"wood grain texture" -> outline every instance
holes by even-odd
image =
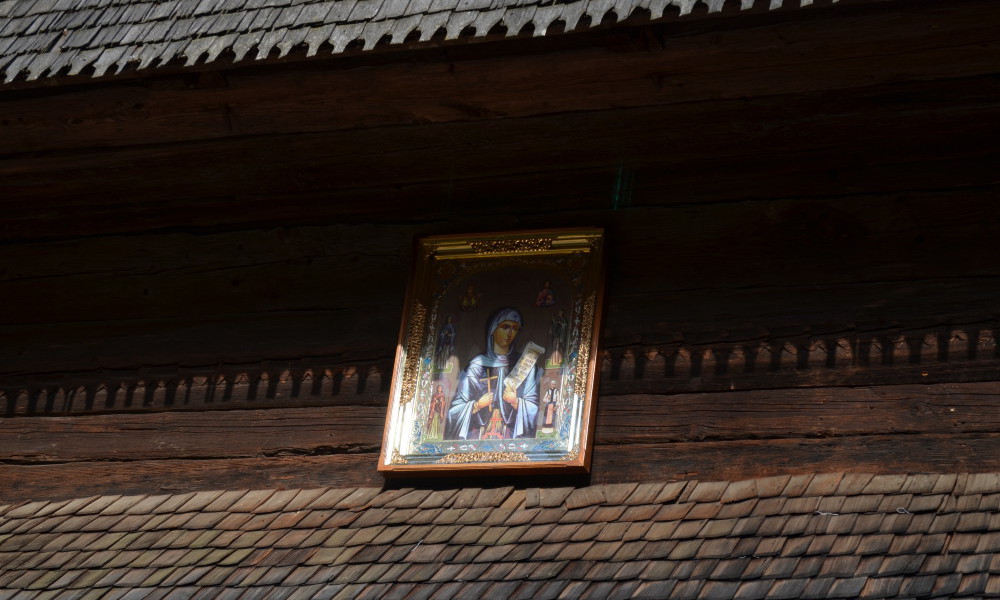
[[[839,7],[835,10],[811,9],[792,15],[738,16],[734,19],[688,20],[524,42],[520,52],[510,52],[508,43],[496,43],[368,57],[343,57],[261,68],[245,68],[72,86],[42,94],[37,89],[5,94],[0,154],[144,144],[152,138],[164,143],[276,132],[302,132],[429,122],[437,123],[550,114],[557,105],[560,111],[579,111],[779,94],[791,94],[872,84],[994,73],[998,43],[990,22],[1000,17],[1000,8],[981,0],[896,6]]]
[[[52,189],[53,195],[37,194],[36,201],[49,207],[47,214],[20,204],[9,206],[0,236],[5,240],[72,239],[83,232],[90,235],[172,230],[200,232],[238,227],[256,229],[312,225],[377,222],[386,215],[417,215],[426,232],[484,229],[483,217],[494,219],[493,229],[525,226],[552,226],[558,212],[558,222],[570,225],[592,225],[580,211],[647,206],[686,206],[692,203],[757,201],[781,198],[827,200],[833,197],[861,197],[869,193],[873,205],[892,195],[922,201],[948,197],[967,201],[978,196],[995,197],[999,175],[991,168],[1000,158],[993,144],[931,137],[923,143],[883,148],[863,155],[837,147],[799,148],[792,157],[778,148],[768,148],[723,162],[713,157],[676,156],[668,163],[645,165],[621,161],[598,168],[554,163],[552,169],[514,174],[448,171],[446,180],[392,181],[376,180],[361,182],[357,186],[331,188],[325,180],[314,186],[316,177],[300,172],[288,187],[268,185],[234,195],[222,188],[199,193],[197,216],[191,214],[191,198],[181,195],[160,194],[156,202],[145,202],[143,196],[127,193],[130,202],[123,204],[113,196],[91,197],[85,203]],[[629,174],[632,185],[616,196],[614,190],[621,174]],[[940,150],[944,143],[950,144],[947,154]],[[252,170],[241,176],[254,178]]]
[[[598,400],[596,438],[598,445],[617,446],[651,443],[762,439],[819,438],[890,434],[925,435],[984,433],[1000,431],[1000,383],[909,385],[862,388],[823,388],[666,395],[601,396]],[[292,455],[314,455],[369,452],[378,447],[385,416],[385,401],[371,404],[279,409],[19,418],[0,421],[0,462],[24,464],[105,461],[137,461],[171,459],[235,459]]]
[[[109,460],[121,461],[152,460],[177,458],[194,459],[245,458],[270,456],[331,454],[370,451],[378,446],[385,419],[385,403],[371,406],[345,406],[202,412],[180,412],[128,415],[109,415],[78,417],[53,417],[37,419],[9,419],[0,424],[1,461],[14,461],[19,463]]]
[[[972,327],[992,330],[1000,278],[992,247],[1000,219],[994,196],[1000,186],[981,190],[929,195],[842,196],[831,199],[786,199],[596,210],[554,208],[552,213],[524,217],[468,215],[465,222],[472,230],[490,225],[544,227],[574,223],[604,223],[610,240],[607,314],[602,339],[604,348],[641,351],[641,346],[687,346],[690,353],[720,346],[812,343],[830,338],[922,335]],[[14,244],[0,247],[0,292],[8,309],[0,318],[2,368],[5,374],[56,372],[297,360],[303,357],[331,357],[334,364],[358,366],[392,361],[413,237],[422,233],[440,233],[456,225],[451,220],[429,224],[401,214],[388,226],[363,223],[196,233],[164,233]]]
[[[37,499],[47,497],[79,497],[109,493],[140,494],[171,493],[198,490],[338,487],[379,486],[383,482],[375,469],[378,454],[343,454],[317,457],[287,457],[264,459],[170,460],[121,463],[111,462],[68,465],[22,466],[0,464],[0,486],[4,499]]]
[[[634,345],[601,350],[599,359],[600,393],[602,397],[647,397],[695,392],[728,392],[783,388],[855,387],[916,382],[927,385],[949,382],[989,382],[995,380],[1000,351],[996,343],[996,323],[940,328],[859,333],[844,337],[803,335],[736,342],[705,340],[693,344],[679,339],[658,346]],[[0,389],[0,414],[8,417],[110,413],[246,409],[281,407],[385,405],[390,382],[392,357],[360,363],[332,357],[195,367],[162,366],[108,371],[33,373],[4,377]]]
[[[537,171],[537,166],[610,169],[622,163],[638,166],[693,159],[723,161],[758,152],[780,151],[786,159],[821,144],[863,157],[891,152],[929,154],[927,129],[947,130],[950,144],[986,148],[995,137],[998,83],[991,76],[949,80],[946,94],[938,85],[921,82],[875,86],[861,90],[836,90],[789,96],[767,96],[738,100],[723,99],[681,104],[666,111],[657,106],[558,114],[547,118],[531,117],[290,134],[276,133],[252,137],[83,152],[74,155],[28,156],[0,161],[1,191],[27,199],[41,198],[73,205],[104,202],[125,193],[149,203],[175,197],[216,197],[293,191],[331,194],[384,181],[403,185],[476,176],[519,176]],[[489,160],[471,148],[489,148]],[[52,179],[54,170],[62,173],[62,179]]]
[[[585,34],[225,70],[6,91],[0,97],[0,409],[0,500],[202,489],[382,485],[374,470],[414,235],[575,226],[605,226],[609,242],[609,273],[601,357],[602,382],[593,473],[558,485],[675,479],[740,479],[787,473],[1000,471],[1000,390],[997,381],[1000,207],[1000,63],[994,24],[1000,5],[984,0],[918,1],[603,30]],[[482,479],[459,479],[422,485],[482,485]]]
[[[881,473],[944,472],[988,472],[1000,465],[1000,437],[996,434],[953,436],[870,436],[817,440],[779,440],[666,444],[641,444],[617,447],[596,446],[594,455],[593,474],[594,483],[674,479],[733,480],[782,474],[798,474],[828,472]]]
[[[622,444],[763,438],[824,437],[894,434],[932,434],[994,432],[1000,430],[1000,386],[995,383],[977,384],[906,385],[852,388],[818,388],[648,396],[642,395],[601,397],[598,405],[597,438],[598,444]]]
[[[927,436],[863,436],[846,438],[644,444],[596,446],[591,477],[567,477],[556,485],[567,485],[696,479],[707,480],[737,480],[775,475],[832,472],[864,473],[967,472],[991,472],[1000,469],[1000,434],[967,434]],[[319,456],[200,460],[153,460],[138,462],[102,462],[43,465],[0,465],[0,501],[73,498],[94,495],[175,493],[200,490],[379,486],[383,484],[375,469],[378,453]],[[553,485],[552,477],[534,480],[493,476],[487,479],[463,477],[395,481],[392,485],[448,486]]]

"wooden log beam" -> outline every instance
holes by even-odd
[[[823,438],[899,434],[939,435],[1000,432],[1000,383],[989,382],[970,384],[908,385],[853,388],[818,388],[696,394],[603,396],[598,399],[597,443],[608,448],[639,444],[766,439]],[[373,451],[379,446],[385,417],[384,403],[283,409],[15,418],[0,421],[0,462],[27,464],[105,461],[134,461],[180,459],[237,459],[291,455],[309,456]]]
[[[376,470],[377,452],[310,457],[294,457],[200,460],[158,460],[126,463],[104,462],[36,466],[0,465],[0,501],[16,501],[46,498],[65,498],[114,493],[130,494],[180,493],[194,490],[339,487],[378,486],[383,482]]]
[[[716,292],[648,292],[643,295],[609,295],[602,345],[615,351],[646,346],[672,348],[682,344],[699,352],[774,341],[780,344],[857,335],[923,335],[956,323],[991,324],[995,318],[992,300],[1000,293],[1000,278],[954,280],[936,279],[823,287],[808,291],[778,287],[759,290],[720,290]],[[42,325],[13,325],[0,328],[4,341],[0,348],[4,377],[22,378],[30,373],[93,372],[97,378],[104,369],[126,370],[168,366],[197,367],[214,364],[294,361],[310,357],[331,356],[344,366],[392,361],[395,349],[402,303],[373,300],[366,307],[340,310],[314,310],[270,312],[245,311],[228,317],[155,318],[126,321],[102,320]],[[740,363],[734,363],[733,374],[745,374]],[[935,360],[921,357],[917,364],[931,364]],[[758,372],[773,369],[762,363]],[[681,373],[701,376],[685,368]],[[797,368],[788,364],[774,369]],[[910,361],[900,350],[902,362]]]
[[[913,195],[903,202],[894,195],[849,196],[822,201],[781,198],[765,201],[598,210],[563,209],[529,220],[529,226],[552,226],[564,220],[604,224],[610,240],[610,291],[627,290],[629,296],[715,292],[748,296],[772,288],[803,288],[802,294],[815,294],[824,287],[837,287],[843,295],[872,284],[953,278],[959,265],[963,277],[982,279],[1000,276],[1000,267],[990,253],[993,236],[1000,234],[1000,208],[995,201],[999,185],[980,190],[959,190],[949,193]],[[0,314],[0,325],[50,324],[89,321],[172,318],[310,311],[356,310],[384,298],[401,298],[415,236],[443,232],[453,224],[429,225],[412,214],[406,222],[381,225],[358,223],[262,230],[112,236],[0,246],[0,295],[9,309]]]
[[[909,195],[903,203],[894,195],[836,197],[823,200],[783,199],[605,210],[554,209],[551,213],[516,221],[511,213],[488,219],[488,225],[537,226],[604,223],[609,237],[608,314],[601,343],[607,348],[682,344],[709,347],[745,342],[885,333],[903,335],[968,323],[990,328],[1000,287],[1000,271],[991,251],[1000,219],[995,186],[979,191]],[[173,233],[99,237],[0,246],[0,293],[8,310],[0,316],[0,361],[4,374],[139,368],[158,365],[196,366],[331,356],[346,364],[392,361],[413,235],[453,231],[454,222],[422,223],[412,216],[393,225],[350,224],[197,234]],[[483,228],[487,218],[472,214],[469,229]]]
[[[673,479],[736,480],[785,474],[801,474],[829,472],[879,473],[954,472],[990,472],[1000,467],[1000,434],[968,434],[953,436],[868,436],[815,440],[776,440],[666,444],[640,444],[614,447],[596,446],[592,470],[594,483],[603,483]]]
[[[720,290],[716,292],[648,292],[643,295],[609,295],[602,345],[615,350],[686,346],[689,351],[704,352],[775,343],[781,348],[787,344],[848,337],[921,335],[949,328],[949,323],[981,324],[991,329],[995,318],[992,301],[1000,292],[1000,278],[954,280],[938,279],[836,286],[805,291],[780,287],[758,290]],[[126,370],[153,367],[200,367],[222,363],[279,362],[329,356],[344,366],[391,362],[395,349],[402,304],[373,300],[365,308],[268,312],[247,311],[227,317],[151,318],[131,321],[98,320],[42,325],[13,325],[0,328],[4,341],[0,348],[5,385],[13,385],[30,374],[77,372],[69,378],[58,376],[66,385],[85,384],[106,369]],[[774,366],[761,362],[756,373],[800,368],[789,355]],[[934,364],[938,359],[924,356],[911,362],[908,350],[898,350],[899,363]],[[692,372],[688,366],[678,372],[686,376],[712,376],[716,371]],[[749,375],[741,363],[733,362],[731,376]],[[853,365],[853,359],[841,352],[840,366]],[[992,345],[981,358],[995,361]],[[832,375],[850,381],[851,371]],[[758,376],[742,378],[753,387]]]
[[[9,419],[0,424],[0,462],[43,463],[111,460],[115,461],[243,458],[371,452],[379,447],[385,418],[385,404],[368,406],[348,405],[307,408],[164,413]]]
[[[995,204],[1000,174],[991,166],[1000,162],[1000,155],[992,145],[971,143],[943,152],[935,143],[888,150],[863,156],[837,148],[801,149],[792,160],[776,148],[745,155],[720,167],[718,160],[679,157],[667,164],[644,166],[620,163],[599,168],[562,166],[557,170],[490,176],[459,174],[447,181],[371,181],[357,187],[332,190],[268,189],[233,196],[221,189],[214,195],[198,194],[196,217],[191,211],[191,198],[180,195],[166,196],[153,203],[129,193],[124,204],[119,196],[108,196],[79,203],[73,197],[37,197],[48,209],[41,212],[39,204],[21,204],[5,207],[5,229],[0,223],[0,240],[11,241],[70,239],[82,235],[100,235],[169,230],[199,233],[243,227],[260,229],[312,225],[364,223],[389,215],[421,222],[423,232],[477,230],[488,217],[494,228],[549,227],[557,221],[565,225],[592,225],[585,212],[609,209],[784,199],[849,202],[868,194],[875,205],[891,194],[911,202],[937,201],[947,204],[957,198],[990,197]],[[624,176],[633,184],[622,193],[614,194]]]
[[[815,438],[904,433],[920,435],[983,432],[1000,433],[1000,384],[990,382],[973,384],[899,385],[873,387],[788,389],[698,394],[602,396],[598,403],[597,440],[599,444],[616,445],[707,440],[774,439],[802,437]]]
[[[802,10],[794,14],[740,15],[733,19],[691,20],[533,40],[403,52],[363,57],[343,57],[300,63],[183,74],[10,92],[0,95],[0,154],[166,143],[268,133],[318,131],[430,122],[451,122],[682,103],[839,89],[877,84],[983,75],[997,72],[1000,45],[990,24],[1000,18],[1000,7],[983,0],[944,3],[893,3],[889,5]]]
[[[863,436],[849,438],[635,444],[596,447],[591,477],[566,478],[566,485],[632,482],[657,482],[688,479],[715,480],[736,480],[776,475],[833,472],[865,473],[984,472],[1000,471],[1000,434],[965,434],[924,436],[908,435]],[[200,490],[380,486],[383,482],[376,470],[377,452],[356,454],[205,460],[153,460],[137,462],[99,462],[40,465],[0,465],[0,502],[81,497],[93,495],[177,493]],[[461,487],[485,485],[483,478],[456,477],[420,481],[421,486]],[[489,485],[552,485],[552,479],[489,477]],[[392,485],[406,485],[407,481],[395,481]]]
[[[343,194],[379,181],[401,186],[435,182],[447,188],[448,182],[467,178],[520,177],[540,171],[595,169],[613,172],[623,164],[639,169],[696,161],[719,165],[761,152],[776,161],[799,160],[798,154],[818,149],[852,156],[855,161],[884,161],[888,155],[900,160],[963,152],[969,148],[992,148],[1000,127],[1000,83],[989,77],[950,80],[946,86],[923,82],[871,88],[861,95],[852,91],[741,100],[723,100],[676,105],[669,110],[648,107],[479,122],[420,125],[289,135],[270,135],[167,146],[152,146],[43,157],[26,157],[0,162],[0,192],[26,206],[34,202],[64,211],[114,198],[154,204],[185,198],[189,206],[199,198],[240,197],[263,194],[324,193],[335,203]],[[11,236],[29,224],[16,214],[5,220],[0,235]],[[421,206],[404,207],[410,215]],[[186,222],[198,222],[190,212]]]

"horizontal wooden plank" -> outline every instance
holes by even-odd
[[[115,460],[251,458],[261,456],[308,455],[371,451],[380,445],[386,410],[384,404],[367,406],[345,405],[310,408],[192,412],[8,419],[0,424],[0,460],[24,463],[99,460]]]
[[[640,481],[660,481],[667,479],[736,480],[776,475],[833,472],[859,473],[990,472],[1000,467],[1000,434],[967,434],[953,436],[889,435],[823,439],[777,440],[667,444],[642,444],[622,446],[599,446],[595,449],[592,477],[594,483]]]
[[[706,440],[769,439],[797,437],[830,437],[900,433],[925,434],[1000,432],[1000,384],[992,382],[973,384],[905,385],[896,386],[735,391],[701,394],[602,396],[599,401],[596,435],[599,444],[631,444]]]
[[[444,122],[516,117],[565,112],[684,103],[717,99],[805,93],[866,85],[995,73],[1000,65],[995,57],[1000,45],[984,20],[1000,9],[980,3],[974,9],[952,5],[888,10],[828,11],[776,19],[764,17],[743,22],[679,23],[590,34],[591,45],[526,56],[509,53],[463,61],[462,52],[451,52],[446,60],[409,62],[375,67],[378,82],[372,86],[370,73],[349,70],[333,72],[318,69],[297,73],[288,86],[272,86],[271,72],[228,73],[233,126],[237,132],[307,131],[408,122]],[[927,19],[936,20],[938,27],[928,28]],[[323,110],[333,104],[342,110]]]
[[[259,136],[226,140],[11,159],[0,163],[0,191],[26,200],[47,199],[66,208],[126,196],[148,204],[179,197],[241,197],[249,194],[302,192],[328,193],[334,201],[339,192],[381,181],[404,185],[430,181],[445,182],[461,177],[514,176],[537,172],[541,164],[550,170],[592,168],[613,170],[622,164],[664,165],[696,159],[721,163],[759,152],[780,154],[789,161],[799,152],[822,147],[828,151],[837,148],[861,160],[890,153],[904,161],[916,151],[925,156],[961,147],[990,147],[995,135],[999,83],[989,77],[948,80],[947,85],[921,82],[794,96],[773,96],[744,100],[720,100],[681,104],[668,110],[652,107],[560,114],[545,118],[513,118],[493,121],[384,127],[373,129]],[[943,132],[941,141],[926,132]],[[3,225],[16,231],[17,220]]]
[[[50,195],[37,197],[38,204],[7,206],[0,240],[67,239],[83,235],[116,234],[143,231],[181,230],[198,233],[238,227],[264,229],[333,223],[365,223],[382,220],[387,213],[402,220],[415,215],[426,232],[481,230],[484,217],[489,217],[492,229],[594,224],[586,211],[654,206],[689,206],[694,203],[759,201],[785,198],[823,202],[871,195],[871,204],[879,204],[886,193],[913,203],[938,198],[943,204],[992,194],[1000,176],[992,167],[1000,161],[994,144],[958,144],[945,153],[937,142],[874,151],[862,159],[857,153],[819,147],[798,150],[793,160],[779,148],[763,149],[726,162],[722,169],[717,158],[677,157],[668,164],[642,165],[620,162],[602,167],[561,165],[556,169],[514,174],[451,173],[448,180],[395,182],[374,179],[352,187],[312,190],[303,185],[280,188],[266,186],[234,196],[222,189],[198,194],[197,218],[192,218],[190,196],[161,194],[155,202],[145,202],[142,197],[128,192],[129,202],[121,203],[116,195],[89,199],[81,204],[75,196]],[[622,180],[632,183],[622,189]]]
[[[628,289],[615,280],[609,285],[608,314],[600,343],[608,350],[642,352],[646,346],[669,352],[683,345],[689,354],[731,350],[743,346],[814,344],[831,338],[852,345],[851,339],[888,337],[901,347],[893,352],[906,364],[910,358],[904,337],[942,333],[956,329],[943,324],[954,322],[981,329],[995,330],[993,300],[1000,292],[1000,278],[942,279],[799,288],[780,286],[758,288],[638,293],[616,296],[614,289]],[[45,373],[140,369],[166,366],[199,367],[224,363],[245,364],[331,357],[341,366],[362,366],[391,362],[396,346],[404,284],[402,276],[398,282],[399,296],[360,297],[355,300],[364,306],[338,310],[247,311],[230,315],[110,320],[3,326],[0,354],[4,386],[32,373]],[[853,359],[841,351],[839,366],[855,364]],[[734,361],[733,375],[744,375],[748,370]],[[678,372],[700,377],[703,373],[681,368]],[[762,358],[759,371],[772,369]],[[799,368],[794,364],[776,368]],[[796,361],[789,355],[782,361]]]
[[[1000,291],[1000,271],[990,248],[1000,222],[996,185],[973,192],[907,195],[905,207],[893,195],[800,199],[576,211],[560,205],[540,217],[490,218],[474,213],[465,218],[471,231],[502,223],[532,227],[604,223],[609,241],[608,315],[602,340],[606,347],[734,344],[744,341],[835,338],[866,331],[900,335],[953,323],[989,324],[995,317],[994,299]],[[455,222],[422,223],[414,212],[391,225],[351,224],[204,233],[166,233],[13,244],[0,248],[0,292],[8,309],[1,317],[0,363],[5,374],[128,368],[177,364],[244,363],[339,355],[345,360],[392,360],[413,236],[454,230]]]
[[[1000,471],[1000,434],[966,434],[926,436],[914,435],[863,436],[842,438],[614,445],[600,445],[595,448],[591,476],[559,479],[561,486],[629,482],[657,482],[688,479],[715,480],[738,480],[776,475],[833,472],[865,473],[988,472]],[[73,498],[92,495],[176,493],[199,490],[379,486],[384,482],[375,469],[378,453],[206,460],[168,460],[74,463],[46,465],[0,465],[0,501]],[[509,478],[492,474],[488,477],[458,477],[420,480],[419,485],[449,487],[495,485],[552,486],[553,477]],[[399,480],[391,485],[408,485],[409,481]]]
[[[952,276],[960,260],[964,277],[1000,274],[989,252],[989,237],[1000,229],[1000,211],[995,200],[1000,184],[969,189],[965,187],[934,192],[897,191],[880,194],[849,194],[823,199],[779,198],[737,202],[648,206],[553,205],[538,217],[522,216],[528,227],[555,227],[561,222],[602,223],[608,234],[613,278],[637,292],[718,287],[720,280],[729,288],[785,284],[791,279],[804,286],[835,283],[859,283]],[[391,223],[344,223],[235,231],[106,236],[0,246],[0,291],[16,309],[0,317],[7,322],[73,320],[75,310],[89,320],[103,318],[98,309],[112,311],[119,318],[129,318],[129,310],[141,310],[143,316],[226,312],[245,307],[255,310],[301,309],[308,301],[327,306],[330,298],[316,298],[317,292],[332,293],[330,286],[321,285],[324,277],[344,284],[338,288],[373,297],[385,291],[380,280],[403,277],[411,259],[412,240],[421,234],[455,231],[455,223],[429,223],[418,209],[397,213]],[[471,208],[462,215],[468,227],[476,230],[505,219],[505,215],[490,215]],[[92,294],[64,298],[65,289],[92,288]],[[513,198],[510,211],[528,210],[529,204]]]
[[[408,263],[413,227],[359,226],[351,227],[302,228],[205,235],[174,234],[154,235],[145,238],[123,237],[96,238],[30,246],[19,245],[0,252],[0,262],[8,266],[0,279],[0,295],[10,295],[12,313],[0,318],[0,322],[24,324],[103,320],[121,320],[210,315],[228,316],[248,312],[260,313],[316,310],[331,311],[358,307],[358,301],[368,304],[384,297],[400,297]],[[82,295],[72,290],[88,290]]]
[[[603,396],[598,399],[596,443],[607,446],[711,440],[814,438],[895,434],[955,434],[1000,432],[1000,382],[984,383],[746,391],[698,394]],[[228,459],[289,455],[309,455],[370,451],[380,446],[385,415],[385,402],[362,405],[343,404],[326,407],[53,417],[8,418],[0,424],[0,462],[33,463],[82,462],[100,460],[132,461],[170,459]]]
[[[172,365],[201,367],[206,365],[297,360],[314,356],[334,357],[337,362],[353,365],[392,360],[402,307],[402,297],[395,301],[383,300],[360,312],[314,311],[269,312],[255,315],[245,313],[229,317],[220,314],[211,318],[119,321],[16,326],[3,328],[8,336],[0,346],[0,360],[6,376],[33,372],[54,373],[79,370],[157,367]]]
[[[520,50],[512,53],[511,42],[408,52],[386,57],[340,57],[316,62],[163,77],[8,94],[0,124],[0,154],[42,150],[173,142],[266,132],[310,131],[421,122],[448,122],[552,113],[554,106],[565,112],[805,92],[873,84],[996,73],[998,44],[990,23],[1000,17],[997,6],[983,1],[958,2],[822,9],[700,22],[688,19],[631,29],[576,34],[559,39],[514,42]]]
[[[230,460],[174,460],[131,462],[103,462],[36,466],[0,465],[0,501],[18,501],[32,499],[81,497],[91,495],[120,493],[129,494],[179,493],[193,490],[339,487],[380,486],[383,480],[376,472],[377,453],[363,453],[308,457],[253,458]]]
[[[768,286],[728,289],[723,286],[714,294],[677,291],[610,297],[602,339],[613,347],[631,340],[650,345],[666,344],[679,340],[712,345],[721,332],[728,332],[728,338],[735,340],[780,339],[785,336],[802,338],[834,336],[846,331],[866,331],[885,332],[940,328],[949,322],[977,323],[991,318],[987,294],[995,293],[999,282],[994,277],[975,281],[936,279],[856,284],[846,283],[817,286],[803,289],[790,286]],[[670,313],[664,313],[664,307],[670,307]]]
[[[846,197],[825,201],[795,199],[673,207],[554,212],[530,225],[553,226],[563,217],[604,224],[609,236],[610,291],[639,296],[655,292],[673,295],[670,304],[709,288],[721,295],[716,304],[763,306],[775,300],[755,301],[753,295],[781,293],[794,303],[798,294],[809,304],[836,286],[840,304],[872,304],[871,294],[881,294],[874,282],[954,278],[957,268],[969,280],[1000,276],[1000,267],[989,252],[991,235],[1000,233],[1000,206],[995,201],[1000,185],[978,190],[908,197],[905,219],[896,218],[902,204],[893,196]],[[446,229],[413,222],[406,224],[376,225],[366,223],[196,234],[172,233],[86,238],[0,247],[0,296],[7,298],[0,325],[235,315],[290,311],[362,309],[387,297],[401,297],[414,238],[430,230],[436,233]],[[625,311],[634,312],[635,298],[626,298]],[[717,319],[718,306],[700,312]],[[685,321],[696,319],[684,306]],[[949,252],[962,244],[962,255]]]

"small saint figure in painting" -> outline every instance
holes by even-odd
[[[503,439],[535,437],[538,409],[538,378],[536,369],[532,363],[519,373],[521,353],[515,350],[515,341],[523,323],[521,312],[514,308],[502,308],[489,319],[486,330],[486,352],[473,358],[461,376],[456,392],[449,406],[445,439]],[[506,379],[516,380],[524,377],[516,387],[507,384]]]
[[[467,312],[475,310],[478,307],[482,294],[475,291],[473,285],[470,284],[467,288],[466,292],[459,298],[459,306],[460,310]]]
[[[536,297],[535,306],[540,307],[551,307],[555,302],[554,292],[551,288],[551,281],[546,280],[543,284],[543,288]]]
[[[565,339],[568,323],[564,312],[561,308],[555,317],[552,318],[549,329],[550,345],[552,351],[549,361],[549,365],[556,366],[562,364],[562,353],[564,350]]]
[[[549,388],[545,393],[543,399],[543,412],[541,433],[553,433],[555,427],[557,412],[557,406],[559,391],[555,380],[549,381]]]
[[[446,319],[445,323],[441,328],[438,335],[438,340],[436,348],[436,365],[438,369],[445,369],[447,362],[454,352],[455,344],[457,333],[456,327],[450,314]]]
[[[428,411],[427,426],[427,437],[431,439],[441,439],[444,431],[444,426],[446,415],[445,396],[442,385],[437,385],[436,390],[431,399],[431,403]]]

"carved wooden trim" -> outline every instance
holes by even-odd
[[[995,323],[933,330],[863,333],[841,336],[794,337],[745,342],[690,344],[635,345],[601,350],[601,395],[638,393],[674,393],[747,389],[995,380],[1000,356]],[[317,359],[293,362],[198,368],[152,368],[126,372],[25,375],[0,381],[0,417],[41,415],[309,406],[341,403],[346,404],[383,403],[387,402],[390,361],[346,366],[333,359]]]
[[[385,402],[388,380],[381,375],[389,370],[388,364],[345,365],[318,359],[310,362],[278,365],[266,364],[199,368],[149,369],[104,374],[92,373],[69,373],[56,377],[49,375],[25,376],[18,382],[0,381],[0,414],[7,417],[36,414],[61,414],[227,408],[255,408],[285,406],[305,406],[345,402],[352,403]]]

